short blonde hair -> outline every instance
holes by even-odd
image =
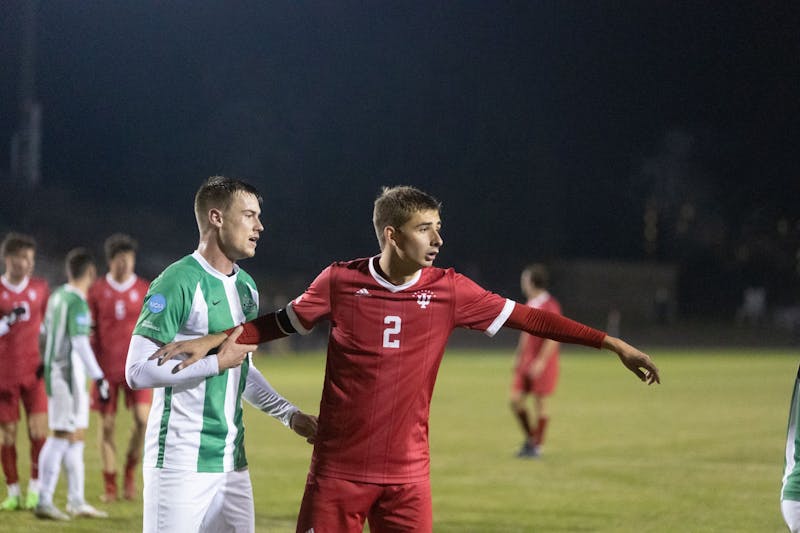
[[[408,221],[415,212],[431,210],[440,211],[442,204],[435,198],[427,193],[410,186],[396,186],[394,187],[383,187],[381,194],[374,200],[373,223],[381,249],[385,245],[383,231],[387,226],[398,228]]]

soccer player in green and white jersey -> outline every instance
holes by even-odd
[[[89,395],[87,389],[87,375],[96,381],[101,398],[108,400],[108,385],[94,355],[88,337],[91,320],[86,294],[96,276],[96,267],[90,253],[85,248],[77,248],[70,251],[66,257],[67,283],[53,292],[49,299],[45,318],[46,340],[44,356],[44,377],[48,403],[48,424],[53,434],[47,438],[39,457],[40,486],[39,499],[33,513],[40,518],[63,520],[70,519],[53,504],[53,495],[62,465],[66,472],[68,483],[67,512],[75,516],[106,517],[107,513],[97,510],[86,502],[84,494],[84,438],[89,419]]]
[[[155,388],[146,432],[143,464],[144,484],[144,507],[143,528],[144,532],[254,531],[254,505],[244,446],[244,429],[242,421],[242,398],[279,420],[312,442],[316,430],[316,417],[305,414],[275,391],[253,364],[251,354],[226,358],[210,356],[185,371],[173,373],[179,359],[163,365],[150,357],[163,344],[176,340],[189,339],[224,330],[256,317],[258,313],[258,291],[252,278],[237,265],[236,261],[253,256],[263,226],[260,221],[261,196],[251,185],[217,175],[206,181],[197,192],[194,205],[200,237],[197,250],[171,265],[152,282],[130,344],[126,365],[126,379],[132,388]]]
[[[781,499],[781,510],[786,523],[792,533],[800,533],[800,368],[795,381],[790,407],[787,434],[785,460],[785,469],[782,482]]]

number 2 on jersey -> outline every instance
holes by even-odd
[[[400,334],[401,326],[401,318],[397,316],[390,316],[392,315],[384,317],[384,324],[388,325],[383,334],[383,348],[400,348],[400,342],[399,338],[390,338],[394,335]]]

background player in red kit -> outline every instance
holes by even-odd
[[[535,457],[539,456],[549,418],[546,399],[554,392],[557,383],[559,370],[559,342],[521,332],[515,359],[514,372],[511,387],[511,406],[520,423],[525,434],[525,440],[517,455],[521,457]],[[521,275],[521,290],[526,297],[528,306],[561,315],[561,305],[547,290],[550,275],[544,265],[536,263],[525,268]],[[532,426],[525,399],[529,395],[533,396],[536,420],[536,424]]]
[[[479,330],[492,337],[504,325],[561,341],[606,348],[617,352],[624,365],[649,384],[659,381],[658,371],[648,356],[623,341],[563,317],[524,306],[481,288],[475,282],[451,269],[433,268],[433,263],[442,245],[439,201],[413,187],[396,187],[385,189],[375,202],[373,221],[382,252],[377,256],[332,264],[323,271],[303,294],[278,311],[246,324],[239,342],[262,342],[294,332],[307,333],[318,321],[329,320],[331,325],[317,436],[297,525],[297,532],[361,532],[366,519],[372,532],[401,531],[427,532],[432,530],[428,433],[429,409],[435,380],[449,335],[456,326]],[[184,368],[224,341],[226,334],[218,334],[166,345],[152,355],[164,361],[180,353],[190,356],[175,368]],[[220,346],[220,354],[255,349],[252,345],[236,345],[232,339]]]
[[[47,438],[47,398],[43,381],[37,371],[40,367],[39,338],[49,292],[47,281],[32,276],[35,262],[36,243],[32,237],[10,232],[0,245],[0,250],[5,266],[5,272],[0,280],[0,433],[2,437],[0,455],[8,489],[8,496],[0,505],[1,510],[32,509],[38,502],[38,463],[39,453]],[[21,400],[26,413],[31,456],[31,473],[26,496],[23,502],[18,480],[16,444],[17,424],[20,418],[19,404]]]
[[[152,397],[152,389],[132,390],[125,381],[125,362],[132,332],[141,311],[142,303],[149,286],[147,282],[134,273],[137,244],[129,235],[115,234],[107,238],[104,244],[105,255],[108,266],[108,273],[92,285],[87,298],[95,326],[92,338],[92,348],[110,386],[108,402],[101,402],[95,385],[92,391],[92,408],[101,414],[102,423],[99,429],[99,441],[103,467],[104,493],[100,498],[108,503],[118,498],[115,433],[115,423],[119,392],[124,390],[126,408],[132,410],[134,422],[126,454],[123,494],[126,499],[133,499],[136,493],[135,472],[141,458],[144,435]]]

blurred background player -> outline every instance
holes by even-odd
[[[124,391],[126,408],[133,412],[133,425],[127,450],[124,473],[123,496],[127,499],[133,499],[136,493],[135,472],[141,458],[147,419],[152,398],[152,389],[132,390],[125,381],[125,363],[131,335],[141,310],[143,300],[149,286],[148,282],[134,274],[137,244],[130,236],[117,233],[107,238],[103,246],[108,267],[106,276],[96,280],[88,292],[88,303],[95,327],[91,341],[95,355],[109,385],[109,401],[102,402],[95,384],[92,390],[92,409],[100,413],[101,423],[98,432],[98,437],[103,468],[104,490],[101,500],[105,502],[115,501],[118,497],[115,433],[115,423],[119,392]]]
[[[38,500],[38,457],[47,435],[47,399],[41,374],[36,372],[40,367],[39,338],[49,292],[47,281],[32,276],[35,262],[36,243],[32,237],[16,233],[9,233],[0,245],[0,254],[4,259],[5,271],[0,280],[0,384],[0,433],[2,440],[0,455],[8,489],[8,496],[0,505],[1,510],[14,510],[22,508],[34,508]],[[26,413],[31,461],[31,472],[26,496],[23,502],[18,480],[16,441],[20,400]]]
[[[89,396],[86,385],[87,375],[97,382],[102,398],[108,400],[108,385],[92,351],[89,339],[91,320],[86,294],[96,277],[96,268],[93,258],[85,248],[75,248],[66,255],[67,283],[57,288],[50,297],[45,320],[46,338],[44,364],[44,377],[48,400],[48,424],[53,433],[48,437],[39,457],[39,466],[41,474],[39,502],[33,511],[37,517],[59,520],[70,519],[53,504],[53,496],[62,465],[66,472],[68,487],[67,512],[75,516],[106,517],[107,513],[97,510],[86,502],[84,495],[85,470],[83,457],[85,431],[89,421]]]
[[[560,343],[554,340],[541,338],[521,331],[517,349],[511,389],[511,407],[518,419],[525,434],[525,440],[517,455],[521,457],[538,457],[549,418],[546,398],[554,392],[558,378],[559,366],[558,360]],[[532,264],[525,268],[521,275],[521,289],[527,300],[527,306],[561,315],[560,303],[547,291],[549,276],[547,268],[541,264]],[[531,419],[526,406],[526,400],[529,395],[533,397],[536,426],[531,425]]]

